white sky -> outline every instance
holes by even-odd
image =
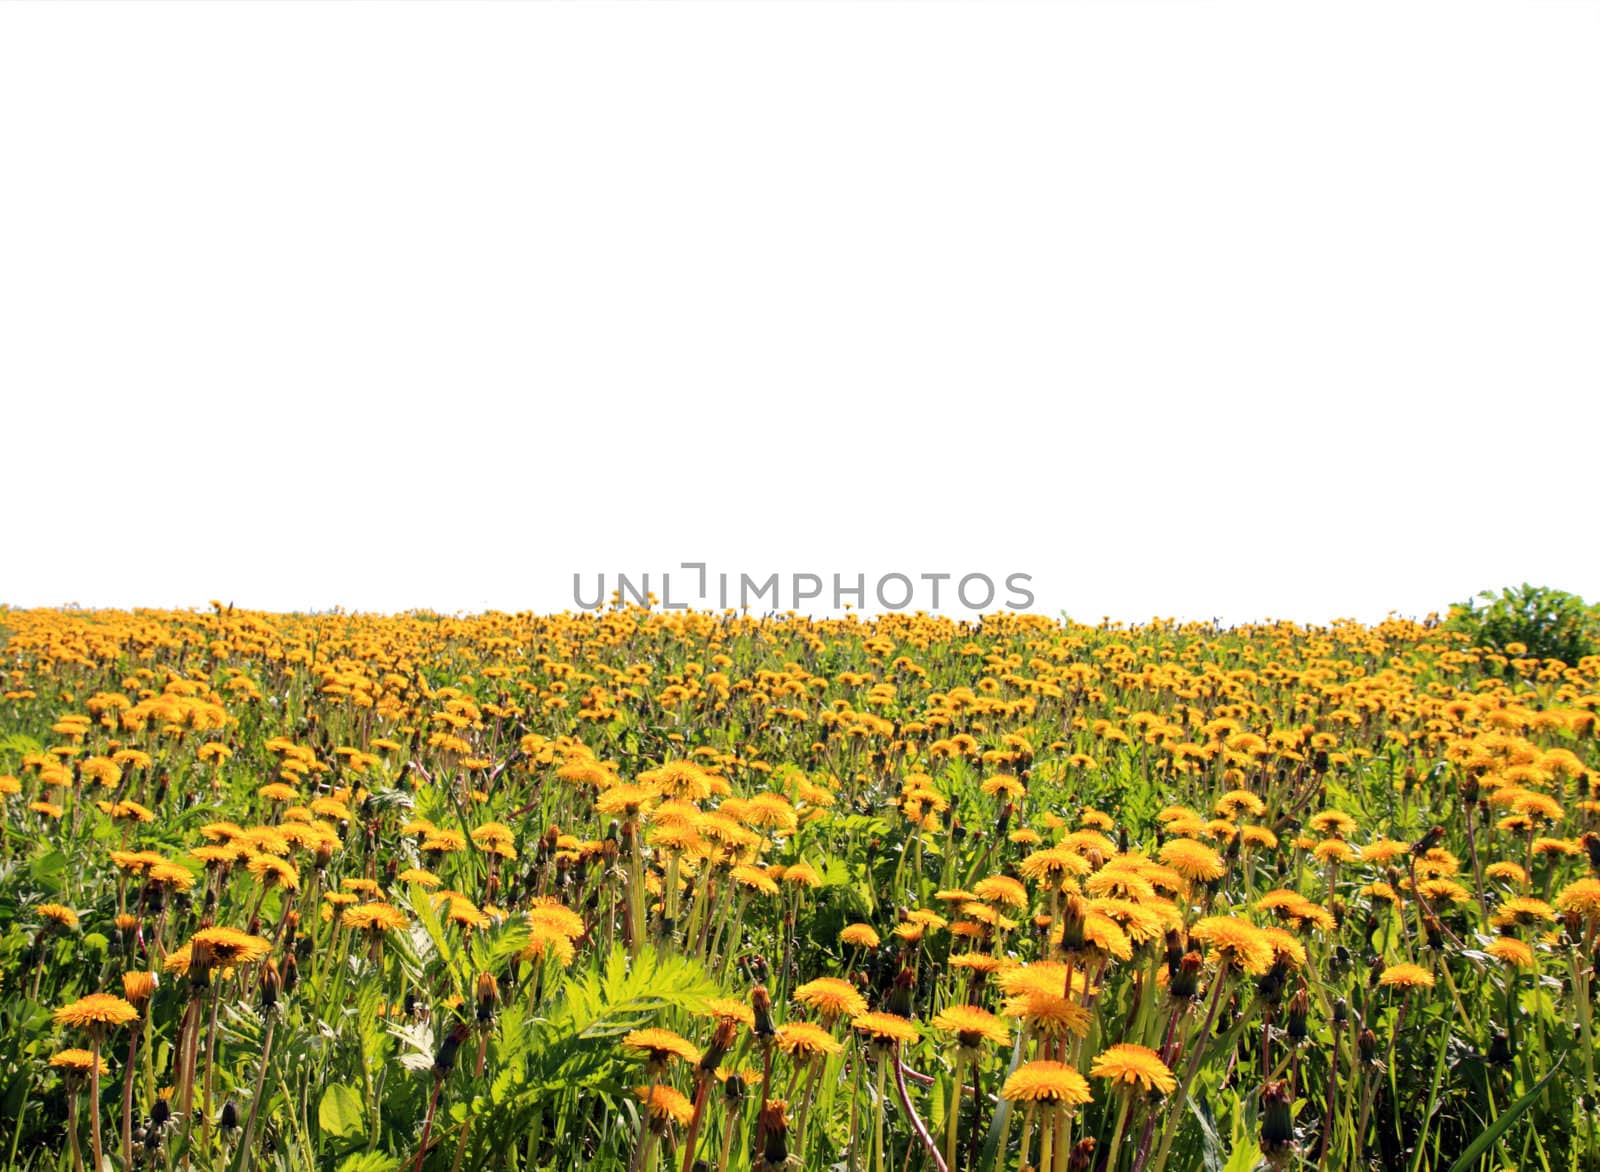
[[[393,609],[564,609],[575,573],[660,572],[692,560],[729,573],[1030,573],[1038,610],[1081,618],[1418,616],[1485,587],[1530,580],[1600,597],[1594,450],[1600,394],[1600,5],[1577,2],[1216,3],[4,4],[0,15],[0,602]]]

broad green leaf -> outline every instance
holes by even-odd
[[[339,1139],[363,1135],[365,1131],[365,1120],[361,1097],[355,1089],[343,1084],[332,1084],[323,1092],[318,1109],[318,1121],[323,1132]]]

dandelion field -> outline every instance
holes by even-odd
[[[622,608],[570,615],[276,615],[214,605],[208,612],[0,611],[0,1167],[454,1172],[477,1168],[966,1170],[1245,1172],[1249,1169],[1562,1170],[1600,1168],[1593,1020],[1600,885],[1600,656],[1569,663],[1477,647],[1439,624],[1094,627],[1003,613],[972,624],[927,615],[817,621]]]

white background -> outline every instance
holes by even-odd
[[[1216,3],[5,4],[0,20],[0,602],[392,609],[565,609],[575,573],[659,571],[693,559],[730,572],[1031,572],[1039,610],[1082,618],[1420,616],[1483,588],[1527,580],[1600,596],[1594,449],[1600,369],[1600,8],[1589,2]]]

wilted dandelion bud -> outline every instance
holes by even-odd
[[[1303,980],[1291,1000],[1289,1008],[1287,1034],[1292,1044],[1303,1044],[1309,1037],[1308,1020],[1310,1003],[1308,990]]]
[[[164,1126],[171,1119],[171,1109],[169,1101],[164,1098],[158,1097],[151,1108],[150,1123],[152,1129],[158,1129]]]
[[[1445,836],[1445,829],[1441,826],[1435,825],[1412,846],[1411,851],[1412,858],[1420,858],[1430,850],[1439,845]]]
[[[448,1077],[455,1065],[460,1046],[467,1038],[470,1032],[465,1023],[458,1022],[452,1028],[445,1038],[436,1054],[433,1066],[433,1073],[436,1078],[441,1080]]]
[[[725,1104],[730,1110],[737,1110],[744,1097],[745,1086],[743,1078],[737,1074],[730,1074],[723,1084],[723,1096]]]
[[[1183,933],[1178,928],[1169,928],[1165,935],[1165,957],[1169,978],[1175,976],[1185,951],[1185,942]]]
[[[1480,789],[1479,781],[1476,775],[1470,774],[1460,782],[1459,791],[1462,802],[1466,804],[1472,804],[1478,801]]]
[[[487,972],[480,972],[477,978],[475,992],[477,1022],[482,1026],[492,1021],[499,996],[498,986],[493,976]]]
[[[292,994],[298,983],[298,962],[295,955],[292,951],[285,955],[282,976],[282,990],[285,995]]]
[[[1332,1021],[1336,1027],[1341,1027],[1350,1022],[1350,1012],[1348,1003],[1344,998],[1335,999],[1333,1006]]]
[[[787,1135],[789,1123],[786,1113],[787,1101],[774,1099],[766,1103],[761,1112],[761,1125],[764,1135],[762,1158],[762,1167],[766,1169],[777,1169],[785,1166],[788,1161]]]
[[[733,1019],[723,1018],[718,1023],[713,1033],[711,1041],[701,1058],[699,1069],[705,1075],[712,1075],[737,1039],[737,1024]]]
[[[895,978],[894,982],[884,1000],[885,1011],[904,1017],[912,1016],[913,1000],[913,988],[915,984],[915,973],[910,967],[902,967]]]
[[[1336,927],[1343,928],[1346,920],[1347,908],[1345,901],[1341,897],[1335,896],[1329,902],[1329,909],[1334,918]]]
[[[238,1109],[234,1101],[230,1098],[222,1106],[218,1119],[218,1127],[225,1132],[234,1130],[239,1126]]]
[[[764,985],[756,985],[751,991],[751,1003],[755,1018],[753,1033],[759,1039],[764,1041],[775,1036],[776,1032],[772,1019],[772,1008],[770,996]]]
[[[1282,1081],[1267,1082],[1260,1090],[1261,1114],[1261,1149],[1269,1159],[1288,1155],[1294,1149],[1294,1126],[1292,1110],[1293,1100],[1286,1083]]]
[[[1068,1167],[1071,1172],[1089,1172],[1093,1164],[1093,1155],[1096,1144],[1096,1140],[1092,1137],[1087,1137],[1078,1141],[1071,1149],[1068,1160]]]
[[[1361,1061],[1365,1064],[1370,1066],[1376,1064],[1379,1045],[1377,1036],[1372,1029],[1368,1028],[1362,1030],[1358,1036],[1358,1045]]]
[[[283,986],[283,981],[275,961],[269,958],[262,965],[260,994],[262,1009],[270,1012],[276,1005]]]
[[[1173,1000],[1192,1000],[1198,991],[1200,975],[1205,961],[1202,954],[1196,951],[1190,951],[1182,957],[1175,972],[1170,973],[1168,991]]]
[[[1586,852],[1591,870],[1600,875],[1600,835],[1593,832],[1587,832],[1580,836],[1579,841]]]
[[[1075,952],[1081,950],[1085,941],[1085,929],[1086,907],[1082,898],[1075,893],[1068,893],[1061,912],[1061,931],[1059,946],[1063,952]]]

